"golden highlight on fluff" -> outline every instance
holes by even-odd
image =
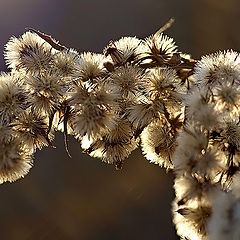
[[[133,37],[125,37],[115,41],[111,41],[102,54],[89,52],[79,53],[75,50],[61,45],[50,36],[32,29],[18,38],[12,37],[6,45],[4,54],[10,73],[0,73],[0,183],[14,181],[26,175],[33,164],[33,153],[45,146],[53,146],[54,130],[61,130],[64,134],[65,146],[69,157],[67,135],[70,134],[80,141],[84,153],[114,165],[116,169],[121,169],[129,155],[140,145],[146,159],[167,169],[175,175],[174,188],[176,197],[172,205],[173,219],[177,232],[181,239],[222,240],[239,239],[239,184],[240,128],[239,124],[240,88],[240,60],[239,53],[229,50],[202,57],[199,61],[193,60],[190,55],[179,51],[173,39],[163,33],[172,24],[172,20],[151,36],[144,39]]]
[[[55,50],[46,42],[35,33],[29,32],[25,32],[20,38],[12,37],[6,45],[5,47],[5,51],[4,55],[6,60],[7,65],[12,69],[16,69],[20,71],[22,70],[33,73],[37,73],[49,69],[51,62],[52,64],[53,56]]]

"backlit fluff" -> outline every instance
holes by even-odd
[[[52,144],[51,143],[49,137],[47,133],[48,130],[47,121],[44,117],[37,115],[32,112],[28,112],[26,111],[18,116],[16,120],[12,123],[14,131],[15,131],[16,137],[20,139],[22,143],[26,145],[30,150],[31,148],[34,152],[36,148],[40,149],[44,146],[48,146]]]
[[[135,37],[123,37],[116,41],[114,42],[116,49],[122,53],[121,60],[120,62],[123,64],[128,63],[126,62],[131,62],[137,59],[138,58],[140,53],[141,53],[142,41],[139,39]]]
[[[172,160],[172,156],[175,148],[175,137],[170,131],[167,126],[163,126],[161,121],[159,120],[153,122],[145,128],[141,135],[142,146],[143,154],[144,152],[146,158],[152,162],[161,166],[168,168],[173,168]]]
[[[240,90],[239,83],[234,81],[231,83],[227,82],[222,84],[218,86],[214,89],[212,91],[214,95],[214,98],[216,106],[215,108],[220,112],[227,112],[224,114],[229,114],[229,116],[233,119],[238,119],[239,114],[240,100]]]
[[[80,54],[80,55],[76,60],[75,64],[73,68],[73,75],[72,73],[73,78],[77,81],[82,81],[84,82],[89,81],[89,83],[94,83],[105,74],[105,69],[103,65],[104,60],[104,56],[103,55],[89,52],[87,52]]]
[[[239,151],[240,149],[240,129],[239,122],[233,121],[229,122],[226,122],[225,124],[224,133],[223,133],[226,138],[227,142],[231,144],[237,148]]]
[[[168,55],[176,52],[177,51],[177,47],[173,39],[162,33],[158,33],[158,31],[156,34],[149,37],[145,39],[145,43],[147,51],[145,52],[150,52],[154,55],[159,55],[168,56]]]
[[[61,76],[60,72],[52,71],[48,71],[41,74],[32,76],[33,75],[28,75],[25,79],[26,88],[27,88],[30,94],[29,98],[31,101],[31,105],[36,114],[45,114],[50,115],[54,110],[58,109],[60,105],[68,91],[69,87],[69,79],[65,77]]]
[[[158,101],[150,101],[146,99],[138,102],[133,102],[128,106],[126,110],[128,118],[135,128],[141,131],[142,130],[149,124],[154,120],[158,119],[160,116],[160,114],[164,112],[164,107],[162,103]]]
[[[181,107],[181,103],[182,99],[181,98],[183,93],[178,79],[175,70],[168,68],[163,69],[159,68],[159,69],[152,70],[148,76],[148,80],[149,80],[148,86],[149,94],[151,99],[158,100],[162,102],[168,110],[175,111],[180,109]]]
[[[176,177],[174,181],[174,188],[176,196],[176,200],[179,207],[185,204],[189,201],[189,205],[193,201],[199,201],[203,200],[206,196],[210,196],[210,194],[214,194],[219,188],[220,186],[212,181],[211,179],[202,177],[195,174],[194,174],[186,173],[188,174],[178,176],[178,174]]]
[[[64,76],[68,76],[72,74],[73,74],[75,65],[79,56],[78,52],[76,50],[72,49],[67,49],[60,52],[56,52],[53,57],[53,64],[52,69],[60,74]]]
[[[220,191],[213,204],[212,216],[208,222],[208,226],[207,227],[209,235],[209,239],[214,240],[236,240],[240,238],[240,230],[239,226],[240,222],[240,204],[238,200],[229,192],[230,193],[222,192]]]
[[[11,182],[15,181],[20,178],[25,176],[29,171],[32,166],[32,152],[28,150],[30,149],[25,148],[24,144],[19,140],[21,139],[14,138],[12,139],[6,143],[7,142],[1,142],[0,147],[0,184],[7,181]]]
[[[37,35],[37,34],[29,32],[25,32],[20,38],[12,37],[6,45],[4,54],[7,65],[12,69],[23,70],[28,72],[35,73],[41,72],[49,68],[52,62],[53,58],[53,51],[50,45]]]
[[[142,74],[141,69],[135,66],[127,65],[128,66],[124,66],[117,68],[114,72],[110,74],[109,78],[106,80],[106,84],[109,84],[111,87],[113,92],[121,94],[121,96],[125,99],[129,97],[131,97],[135,95],[143,88],[146,83],[144,79],[144,75]]]
[[[231,83],[234,81],[235,83],[239,83],[240,79],[240,58],[238,53],[231,50],[228,50],[228,51],[212,54],[204,57],[196,64],[194,77],[197,79],[196,83],[202,85],[207,85],[211,87],[215,86],[219,84],[222,84],[226,82]]]
[[[100,135],[104,132],[112,128],[115,124],[115,119],[114,112],[115,106],[114,102],[116,101],[116,95],[112,94],[108,92],[103,88],[99,88],[94,90],[90,88],[85,85],[75,86],[74,90],[69,101],[71,104],[73,113],[71,116],[71,120],[72,126],[75,132],[77,137],[82,137],[87,134],[88,137],[96,137]]]
[[[177,171],[184,172],[192,171],[193,167],[195,167],[199,158],[202,154],[203,153],[205,153],[208,145],[208,139],[207,134],[204,128],[198,126],[188,125],[179,134],[177,141],[179,143],[174,153],[173,161],[175,166],[175,170]]]
[[[179,207],[175,200],[172,205],[173,206],[172,211],[173,209],[173,221],[176,227],[177,234],[179,235],[182,240],[188,239],[195,240],[208,240],[208,238],[206,230],[207,223],[211,214],[211,206],[209,202],[209,201],[204,200],[206,201],[192,201],[191,204]]]
[[[197,123],[203,126],[207,129],[214,129],[219,125],[222,113],[217,109],[216,108],[215,102],[213,102],[213,98],[211,96],[210,92],[205,88],[195,88],[185,98],[185,103],[187,107],[186,110],[187,118],[193,120]]]
[[[28,107],[29,103],[29,94],[23,87],[18,84],[18,79],[14,78],[14,76],[9,73],[8,74],[4,73],[1,73],[0,78],[0,121],[3,123],[10,123],[14,118],[20,114]]]
[[[92,141],[86,150],[91,156],[102,158],[106,162],[115,164],[117,169],[121,169],[124,161],[137,146],[137,140],[133,137],[133,133],[131,127],[131,123],[126,120],[122,119],[118,119],[116,123],[112,129],[107,133],[100,138]],[[82,144],[85,145],[84,141]]]

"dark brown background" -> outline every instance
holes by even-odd
[[[127,161],[122,171],[115,171],[113,166],[102,163],[99,159],[94,159],[80,153],[80,147],[76,140],[71,139],[70,147],[73,158],[69,160],[63,146],[63,138],[61,134],[57,134],[56,141],[57,149],[44,149],[36,154],[34,167],[25,178],[12,184],[6,183],[0,186],[0,240],[73,240],[77,239],[90,240],[131,240],[129,239],[150,240],[164,239],[171,240],[177,239],[171,220],[171,202],[174,197],[172,186],[172,176],[159,167],[150,163],[143,158],[140,151],[135,151]],[[176,23],[166,33],[174,38],[181,51],[191,53],[194,58],[198,59],[201,55],[220,50],[231,48],[238,51],[240,46],[239,24],[240,20],[240,4],[238,0],[204,0],[200,1],[186,0],[118,0],[90,0],[86,1],[62,0],[0,0],[0,71],[7,71],[6,67],[3,61],[2,53],[4,45],[12,35],[18,36],[25,32],[24,27],[33,27],[51,35],[65,45],[81,51],[90,51],[101,52],[110,39],[116,40],[122,36],[136,36],[142,38],[153,33],[171,17],[175,17]]]

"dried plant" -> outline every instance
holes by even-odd
[[[121,169],[125,161],[134,149],[141,147],[146,159],[173,172],[175,176],[174,186],[176,197],[172,205],[173,219],[179,236],[183,239],[240,239],[240,232],[238,226],[240,222],[240,171],[239,167],[240,145],[240,53],[229,50],[202,57],[199,61],[193,60],[189,54],[180,52],[173,39],[163,33],[173,23],[172,19],[153,35],[143,39],[132,37],[124,37],[116,41],[111,41],[101,54],[87,52],[81,53],[61,45],[50,36],[30,28],[20,38],[12,37],[6,45],[4,56],[10,72],[0,74],[0,182],[13,181],[25,176],[33,164],[33,156],[37,149],[47,146],[53,146],[54,131],[62,131],[65,137],[65,143],[68,156],[67,135],[72,135],[79,141],[85,153],[115,165],[116,169]]]

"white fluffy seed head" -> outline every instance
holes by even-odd
[[[162,34],[164,33],[160,33],[151,36],[145,39],[146,50],[149,52],[150,51],[157,50],[158,54],[163,55],[168,55],[177,52],[177,47],[175,44],[174,40],[166,35]]]
[[[239,84],[240,80],[240,57],[238,53],[231,50],[228,50],[228,51],[212,54],[204,57],[196,64],[194,76],[196,80],[196,84],[203,86],[207,85],[212,87],[219,84],[226,82],[232,83],[233,81]]]
[[[64,76],[68,76],[73,74],[76,62],[79,57],[79,56],[78,52],[73,49],[68,49],[60,52],[56,52],[53,57],[53,64],[52,68],[54,72],[55,71]]]
[[[173,156],[173,162],[175,166],[176,171],[177,171],[185,173],[184,172],[192,171],[193,167],[196,166],[197,161],[199,160],[199,156],[206,151],[208,144],[208,138],[205,129],[200,126],[195,125],[191,124],[188,124],[188,125],[184,127],[182,132],[179,133],[177,140],[177,146]]]
[[[51,65],[53,58],[53,51],[51,46],[36,34],[29,32],[25,32],[20,38],[12,37],[6,45],[5,48],[5,54],[4,52],[6,62],[8,66],[12,69],[22,70],[33,73],[38,73],[49,69]]]
[[[69,78],[63,76],[58,72],[48,71],[38,75],[28,75],[25,80],[26,87],[31,94],[31,99],[30,97],[32,107],[36,114],[45,114],[50,115],[54,109],[58,109],[60,105],[63,100],[67,95],[69,88]]]
[[[76,60],[73,70],[73,75],[72,73],[73,78],[77,81],[84,82],[88,81],[90,83],[94,83],[105,74],[105,69],[103,65],[104,60],[104,56],[102,54],[98,54],[89,52],[85,52],[80,55]]]
[[[207,228],[209,236],[209,239],[214,240],[236,240],[240,238],[240,231],[239,227],[240,221],[240,204],[239,202],[231,192],[223,192],[221,190],[213,203],[213,208],[211,217],[208,222]]]
[[[0,121],[3,123],[8,123],[12,121],[12,119],[20,114],[28,107],[29,99],[30,98],[29,94],[22,86],[18,84],[18,79],[16,79],[11,73],[5,74],[7,73],[2,73],[0,76]]]
[[[166,168],[173,168],[172,160],[172,156],[176,145],[175,141],[175,137],[170,135],[169,133],[169,129],[163,126],[160,120],[153,122],[144,129],[141,135],[142,149],[143,152],[145,156],[149,161],[159,165]]]
[[[47,134],[48,128],[47,123],[47,119],[41,116],[37,115],[33,112],[29,111],[25,111],[25,112],[19,115],[17,119],[13,122],[13,128],[15,132],[17,138],[19,138],[29,149],[33,149],[33,152],[36,148],[40,149],[44,146],[48,146],[50,145],[50,141],[54,137]]]
[[[25,176],[29,171],[32,166],[32,153],[31,149],[25,148],[24,144],[17,138],[13,138],[7,143],[1,142],[0,147],[0,184],[4,182],[11,182],[15,181],[20,178]]]
[[[130,98],[137,95],[139,91],[143,88],[146,83],[144,76],[142,73],[141,69],[135,66],[129,65],[128,65],[120,67],[115,70],[117,71],[112,72],[106,82],[107,85],[111,86],[113,92],[120,94],[124,99],[129,98]]]

